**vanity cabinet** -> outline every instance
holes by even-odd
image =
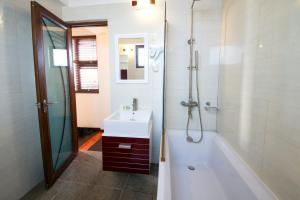
[[[150,148],[151,146],[149,138],[136,138],[107,136],[103,136],[102,146],[103,156],[103,170],[112,171],[116,171],[133,173],[150,174]]]

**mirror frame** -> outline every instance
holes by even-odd
[[[115,36],[115,64],[116,82],[119,83],[128,83],[130,84],[134,83],[138,83],[142,84],[144,83],[148,83],[149,77],[149,43],[148,34],[146,33],[142,33],[140,34],[119,34]],[[122,80],[120,76],[120,64],[119,45],[119,39],[121,39],[122,38],[143,38],[144,40],[145,58],[144,75],[144,79],[128,80]]]

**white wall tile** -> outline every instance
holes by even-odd
[[[299,72],[299,38],[297,34],[299,30],[297,23],[300,19],[300,5],[298,1],[270,0],[225,0],[223,18],[222,41],[222,66],[220,70],[219,91],[219,103],[220,111],[218,117],[218,130],[273,191],[281,199],[296,200],[300,198],[300,166],[299,162],[300,142],[299,137],[300,127],[298,122],[300,118],[299,95],[300,90],[298,78]]]
[[[1,19],[0,30],[0,82],[1,86],[0,93],[0,157],[1,161],[0,170],[1,179],[0,184],[0,199],[19,199],[36,185],[43,180],[43,170],[38,122],[37,109],[35,105],[36,99],[33,57],[30,4],[30,0],[2,0],[0,3],[0,15]],[[54,1],[42,1],[38,1],[56,14],[61,16],[61,4]]]
[[[167,4],[168,36],[167,63],[167,128],[185,129],[187,117],[187,109],[180,105],[180,101],[187,101],[188,97],[188,83],[189,77],[187,68],[189,65],[189,46],[187,42],[190,36],[190,11],[191,1],[169,0]],[[201,108],[204,130],[216,130],[216,113],[210,113],[204,110],[205,102],[210,101],[213,106],[217,106],[218,75],[219,69],[219,54],[222,8],[222,0],[217,0],[208,2],[196,2],[194,13],[194,26],[195,50],[199,50],[199,84]],[[191,129],[199,129],[199,118],[195,108],[193,112],[194,118],[191,123]],[[194,73],[193,94],[194,100],[197,100],[195,82],[195,75]]]

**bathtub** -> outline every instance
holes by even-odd
[[[219,134],[212,132],[205,132],[203,140],[201,144],[193,144],[186,142],[185,130],[166,130],[165,158],[165,162],[160,162],[159,167],[159,174],[157,200],[277,200],[277,198],[225,141]],[[199,132],[191,131],[191,135],[198,139]],[[188,166],[194,167],[194,170],[189,169]]]

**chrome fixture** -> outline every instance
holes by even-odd
[[[131,149],[132,147],[132,145],[130,144],[119,144],[118,147],[120,149]]]
[[[36,105],[35,106],[39,109],[41,109],[41,104],[42,103],[38,102],[34,104]]]
[[[217,107],[211,106],[211,102],[206,102],[204,109],[209,112],[218,112],[219,110],[219,108]]]
[[[199,86],[199,77],[198,72],[199,70],[198,51],[195,51],[195,63],[193,58],[194,50],[194,46],[195,40],[193,36],[193,28],[194,22],[193,15],[194,17],[193,11],[194,5],[196,1],[201,1],[199,0],[193,0],[191,8],[191,33],[189,41],[188,39],[188,43],[190,46],[190,63],[188,68],[189,72],[189,97],[187,102],[183,101],[182,100],[181,105],[188,108],[188,117],[186,127],[186,138],[188,142],[193,143],[199,143],[202,141],[203,137],[203,131],[201,113],[200,107]],[[199,116],[200,128],[201,134],[200,138],[196,141],[189,135],[189,129],[190,121],[192,118],[192,111],[195,107],[197,108]],[[192,90],[193,84],[193,70],[195,71],[196,77],[197,100],[198,101],[194,101],[193,98]]]
[[[195,167],[190,165],[188,167],[189,170],[194,171],[195,169]]]
[[[186,102],[182,101],[181,104],[182,106],[187,107],[197,107],[198,106],[198,102],[194,101],[190,101]]]
[[[132,110],[133,112],[137,111],[138,107],[137,102],[138,101],[137,98],[133,98],[132,105]]]
[[[132,0],[131,3],[132,7],[142,8],[147,6],[149,5],[153,5],[155,4],[155,0]]]

